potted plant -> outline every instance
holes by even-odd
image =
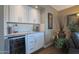
[[[74,22],[74,20],[71,24],[70,23],[68,27],[72,33],[75,32],[79,32],[79,22]]]
[[[55,47],[58,48],[64,48],[65,42],[66,39],[61,37],[62,38],[58,38],[55,42]]]
[[[55,47],[58,48],[63,48],[63,47],[65,43],[66,38],[64,37],[66,36],[63,30],[64,27],[60,21],[59,20],[60,30],[58,34],[58,37],[55,42]]]

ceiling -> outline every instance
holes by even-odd
[[[60,11],[71,7],[75,5],[50,5],[58,11]]]

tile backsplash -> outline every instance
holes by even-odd
[[[33,25],[31,24],[18,24],[18,32],[33,32]]]
[[[12,23],[8,24],[7,29],[8,27],[8,33],[11,32],[9,33],[20,32],[33,32],[33,24],[12,24],[14,23],[10,24]]]
[[[34,32],[32,31],[36,32],[38,31],[39,33],[40,30],[40,25],[38,24],[18,24],[12,23],[8,23],[8,27],[7,25],[8,30],[8,34],[12,33],[21,32]]]

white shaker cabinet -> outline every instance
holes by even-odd
[[[38,32],[40,33],[35,33],[26,35],[26,53],[29,53],[27,54],[32,53],[38,50],[44,46],[44,33],[42,32]]]
[[[28,11],[29,13],[28,6],[22,6],[21,5],[20,10],[21,8],[19,17],[22,21],[20,22],[24,23],[28,23],[29,17],[28,13],[29,15]]]
[[[44,43],[44,33],[40,32],[42,33],[35,34],[36,38],[35,36],[36,42],[36,50],[37,50],[43,47]]]
[[[26,6],[17,5],[13,6],[14,5],[10,6],[9,7],[9,22],[15,22],[26,23],[28,19],[28,7]]]
[[[29,23],[40,24],[40,10],[32,7],[31,6],[27,6],[17,5],[11,5],[9,6],[5,9],[5,12],[9,12],[4,14],[8,15],[7,16],[8,20],[8,22],[16,22],[25,23]]]
[[[40,10],[39,10],[35,8],[29,7],[29,22],[31,23],[40,24]]]
[[[35,46],[36,48],[35,44],[36,46],[35,40],[33,36],[33,34],[29,34],[31,35],[27,35],[26,38],[27,38],[26,41],[26,53],[31,53],[35,51]]]
[[[9,6],[9,18],[8,22],[18,22],[18,17],[17,13],[16,6]]]

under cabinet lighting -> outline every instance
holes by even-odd
[[[36,8],[38,8],[37,4],[35,7]]]
[[[79,16],[79,13],[76,15]]]

